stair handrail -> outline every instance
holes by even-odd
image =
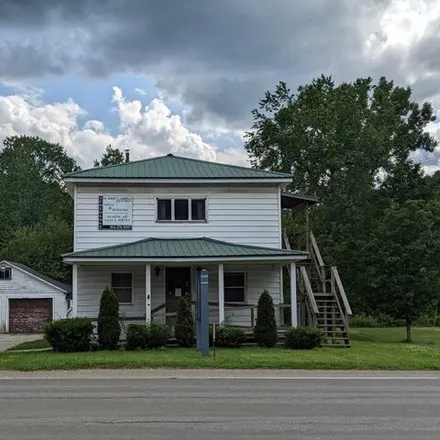
[[[335,282],[334,284],[332,281],[332,287],[336,284],[337,289],[344,305],[345,313],[348,317],[352,315],[352,311],[350,306],[341,280],[336,266],[331,266],[331,274],[332,278]],[[337,293],[335,290],[334,294],[336,295]]]
[[[301,265],[300,270],[300,272],[302,280],[304,284],[305,290],[305,294],[308,299],[309,302],[312,309],[312,311],[315,316],[318,315],[319,311],[317,305],[313,292],[309,278],[305,267]]]
[[[325,265],[321,254],[315,237],[312,231],[310,231],[310,237],[312,248],[313,254],[316,256],[317,262],[320,267],[324,267]]]

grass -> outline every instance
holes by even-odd
[[[44,339],[37,339],[39,340],[27,341],[19,344],[8,349],[7,351],[28,350],[35,350],[51,348],[48,342]]]
[[[293,351],[280,348],[269,349],[255,348],[229,349],[218,349],[215,360],[212,356],[204,358],[194,349],[171,348],[164,350],[130,352],[120,351],[114,352],[64,353],[40,352],[16,353],[10,352],[0,354],[0,369],[24,371],[111,368],[177,368],[252,369],[353,369],[357,370],[372,369],[403,370],[440,370],[440,329],[414,329],[414,344],[404,344],[405,330],[401,328],[367,329],[352,329],[352,349],[322,348],[309,351]]]

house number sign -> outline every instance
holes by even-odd
[[[99,229],[128,230],[132,230],[132,218],[133,196],[126,196],[106,195],[104,196],[99,196]]]

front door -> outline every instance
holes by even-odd
[[[186,296],[189,300],[191,297],[191,267],[166,267],[166,321],[167,325],[174,327],[176,322],[177,302],[182,296]]]

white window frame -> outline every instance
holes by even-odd
[[[135,287],[134,282],[134,273],[133,271],[119,270],[112,270],[110,274],[110,280],[109,284],[112,289],[113,290],[114,290],[114,286],[112,284],[112,278],[113,274],[130,274],[131,276],[132,281],[131,292],[131,302],[119,302],[119,298],[117,302],[121,305],[126,305],[131,306],[129,305],[134,305],[134,291]],[[127,289],[130,287],[126,286],[128,287],[118,287]]]
[[[225,303],[241,304],[245,304],[247,300],[247,273],[243,271],[225,271],[223,276],[224,280],[223,279],[224,283],[224,289]],[[243,288],[243,301],[228,301],[226,297],[226,290],[229,288]],[[244,285],[242,286],[227,286],[225,280],[226,282],[226,276],[230,274],[232,275],[235,274],[241,274],[243,275]]]
[[[192,197],[186,197],[182,196],[174,197],[166,196],[156,197],[156,222],[161,223],[208,223],[208,198],[204,196]],[[205,219],[201,220],[192,220],[192,200],[205,200]],[[175,220],[175,200],[186,200],[188,203],[188,220]],[[159,200],[171,200],[171,220],[160,220],[158,210]]]
[[[11,281],[12,279],[12,268],[8,266],[4,266],[0,267],[0,272],[4,273],[5,277],[4,278],[0,278],[0,281]],[[9,271],[9,276],[10,277],[6,278],[6,272]]]

